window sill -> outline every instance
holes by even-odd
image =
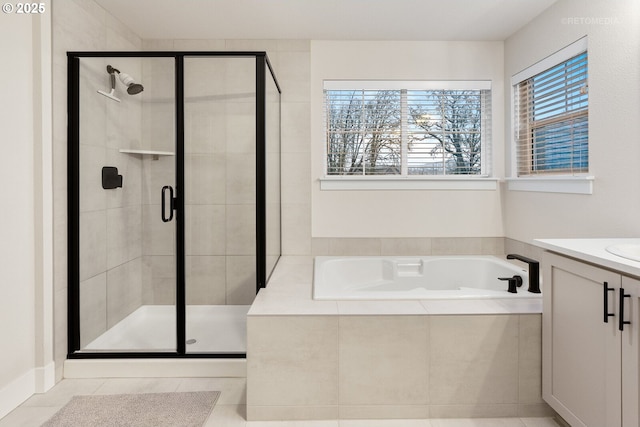
[[[515,191],[545,192],[552,193],[585,194],[589,195],[593,193],[593,186],[594,176],[535,176],[537,177],[517,178],[506,178],[508,190]]]
[[[320,179],[320,190],[496,190],[498,187],[498,179],[496,178],[478,176],[474,178],[442,177],[419,178],[407,177],[374,177],[370,176],[366,177],[343,176],[341,177],[325,177]]]

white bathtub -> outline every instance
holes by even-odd
[[[541,294],[528,293],[528,271],[495,256],[424,256],[422,257],[315,257],[314,269],[313,298],[317,300],[362,300],[449,299],[512,298],[541,298]],[[521,276],[523,285],[517,289],[517,293],[507,293],[508,283],[497,278]]]

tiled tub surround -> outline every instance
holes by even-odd
[[[311,299],[313,264],[312,257],[282,257],[266,289],[259,293],[248,315],[247,396],[247,420],[399,418],[500,417],[549,415],[551,411],[541,398],[541,300],[484,300],[462,301],[443,300],[399,301],[315,301]]]

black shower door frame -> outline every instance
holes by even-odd
[[[68,305],[67,330],[68,334],[67,355],[69,359],[140,358],[246,358],[246,353],[186,353],[186,289],[185,266],[185,237],[184,162],[185,158],[184,145],[185,124],[184,119],[184,57],[255,57],[256,115],[256,292],[265,287],[268,280],[266,266],[266,79],[268,71],[280,94],[281,90],[266,52],[260,51],[209,52],[205,51],[155,51],[151,52],[121,51],[79,51],[67,53],[67,108],[68,214]],[[104,57],[175,58],[176,161],[175,166],[176,194],[174,207],[176,226],[176,351],[141,352],[103,351],[98,352],[80,351],[80,155],[80,58],[101,58]]]

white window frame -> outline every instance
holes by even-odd
[[[511,106],[512,110],[511,125],[511,177],[506,179],[508,189],[514,191],[523,191],[578,194],[592,194],[594,177],[588,173],[580,174],[537,175],[518,177],[517,148],[516,134],[518,122],[515,116],[515,103],[517,86],[522,82],[559,64],[568,60],[575,56],[588,50],[588,41],[586,36],[514,75],[511,79]]]
[[[498,190],[498,179],[491,176],[490,170],[491,156],[491,144],[485,136],[483,128],[481,158],[482,173],[478,175],[336,175],[327,175],[327,145],[324,143],[323,176],[320,180],[320,190]],[[323,84],[325,90],[400,90],[404,89],[413,90],[491,90],[491,81],[486,80],[474,81],[419,81],[393,80],[389,81],[377,80],[325,80]],[[322,128],[326,134],[326,123]],[[403,159],[403,167],[407,166]],[[490,111],[490,117],[494,116]],[[403,152],[403,157],[407,155]]]

